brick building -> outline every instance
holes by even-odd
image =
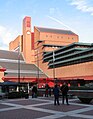
[[[40,27],[34,26],[34,32],[32,32],[31,27],[31,18],[29,17],[25,17],[23,21],[23,31],[22,35],[20,35],[15,39],[9,43],[9,51],[19,51],[20,49],[20,52],[23,57],[25,63],[29,65],[33,65],[37,67],[38,71],[38,78],[41,78],[40,74],[40,70],[44,75],[43,76],[44,80],[46,78],[54,79],[52,78],[57,78],[61,80],[77,80],[81,79],[86,80],[92,80],[93,78],[93,72],[92,74],[93,68],[93,44],[87,43],[79,43],[79,36],[70,30],[57,29],[47,28]],[[31,74],[30,77],[32,77]]]

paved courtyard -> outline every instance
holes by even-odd
[[[53,97],[45,97],[47,98],[43,97],[33,98],[30,97],[29,99],[8,99],[0,100],[0,119],[93,119],[93,102],[90,103],[92,104],[83,104],[77,99],[69,99],[69,101],[70,105],[66,105],[66,104],[63,105],[61,101],[61,97],[60,100],[60,105],[56,105],[56,107],[53,103]]]

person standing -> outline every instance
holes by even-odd
[[[34,85],[32,89],[32,98],[36,98],[37,96],[37,86]]]
[[[67,84],[64,82],[60,89],[62,93],[62,104],[64,104],[64,101],[66,97],[66,104],[69,105],[68,100],[68,93],[69,89]]]
[[[46,84],[45,89],[45,97],[48,97],[48,92],[49,86],[50,85]]]
[[[50,98],[51,96],[51,87],[49,87],[48,91],[49,93]]]
[[[59,89],[57,85],[58,84],[56,84],[53,90],[54,98],[54,105],[56,105],[56,101],[58,105],[60,105],[59,102]]]

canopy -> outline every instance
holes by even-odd
[[[55,83],[54,85],[54,82],[50,82],[48,83],[49,87],[54,87]]]
[[[13,86],[20,84],[17,82],[5,81],[7,82],[3,82],[2,85]]]

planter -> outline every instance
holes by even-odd
[[[82,97],[78,97],[81,102],[84,103],[89,104],[92,100],[93,98]]]
[[[78,97],[81,102],[89,104],[93,98],[93,90],[71,90],[68,92]]]

